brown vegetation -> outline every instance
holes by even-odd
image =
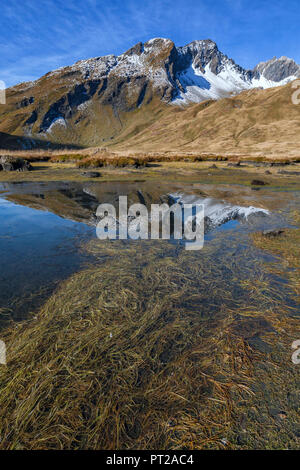
[[[266,159],[299,159],[299,145],[300,107],[292,103],[293,88],[289,85],[265,90],[255,89],[243,92],[237,96],[186,106],[167,105],[154,95],[140,107],[120,108],[116,116],[110,106],[98,103],[96,95],[92,97],[85,113],[75,113],[74,117],[68,119],[68,127],[58,126],[46,135],[38,133],[40,121],[35,123],[28,138],[24,133],[25,123],[37,104],[30,104],[27,108],[18,109],[18,104],[28,92],[25,85],[16,87],[8,92],[8,104],[1,108],[0,143],[7,144],[6,148],[13,148],[17,145],[44,147],[48,155],[47,145],[50,145],[62,154],[67,153],[62,149],[73,147],[73,152],[85,155],[86,149],[104,146],[114,151],[137,153],[164,153],[168,152],[180,154],[186,153],[197,154],[210,153],[215,155],[232,156],[242,159],[249,156]],[[36,85],[35,90],[37,100],[46,95],[50,102],[43,100],[44,114],[52,101],[58,100],[66,91],[66,87],[62,87],[57,75],[42,78]],[[67,86],[73,86],[71,79]]]

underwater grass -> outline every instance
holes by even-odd
[[[300,212],[293,210],[290,216],[291,222],[295,224],[295,228],[285,229],[281,235],[276,237],[267,237],[262,234],[256,234],[253,236],[253,240],[256,246],[271,253],[277,257],[277,262],[269,264],[269,268],[271,272],[283,275],[287,270],[286,276],[289,280],[290,285],[294,290],[297,296],[297,300],[300,306],[300,223]],[[278,262],[278,256],[281,261],[282,262]]]
[[[243,251],[243,263],[235,256],[236,246],[224,253],[223,247],[212,242],[199,253],[191,253],[166,242],[108,242],[92,241],[84,249],[95,256],[93,265],[71,277],[53,294],[35,317],[1,332],[1,338],[6,342],[8,365],[0,369],[0,449],[160,449],[263,448],[267,445],[274,448],[296,447],[296,436],[290,429],[280,431],[280,437],[268,437],[264,423],[251,419],[252,433],[245,441],[239,442],[242,417],[255,407],[258,393],[252,386],[267,383],[264,372],[258,381],[255,370],[260,361],[271,364],[279,380],[291,387],[293,370],[276,362],[280,356],[262,352],[250,345],[250,339],[262,335],[267,345],[273,344],[284,324],[281,341],[289,344],[293,320],[289,315],[292,308],[286,308],[286,298],[271,285],[268,275],[263,274],[262,265],[252,247]],[[273,417],[268,414],[268,429],[274,432]]]

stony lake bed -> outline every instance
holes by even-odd
[[[145,168],[98,169],[100,176],[90,178],[72,164],[37,163],[29,173],[0,172],[0,244],[1,266],[0,291],[0,338],[7,346],[7,366],[0,365],[0,449],[298,449],[300,439],[299,414],[300,397],[299,366],[292,361],[293,343],[300,339],[300,165],[270,167],[247,164],[233,168],[226,162],[165,162]],[[137,240],[103,241],[96,239],[96,208],[102,201],[115,204],[120,195],[127,195],[129,203],[160,203],[172,194],[204,203],[212,222],[206,232],[203,250],[187,252],[182,244],[163,240]]]

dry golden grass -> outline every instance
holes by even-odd
[[[299,148],[299,137],[300,107],[292,103],[292,95],[294,91],[289,85],[265,90],[255,89],[243,92],[236,96],[215,101],[208,101],[183,107],[163,104],[158,97],[152,96],[152,100],[137,109],[128,112],[120,110],[117,117],[110,107],[104,106],[92,98],[88,115],[82,115],[79,123],[75,124],[76,116],[68,120],[68,132],[63,128],[56,128],[48,137],[54,146],[65,146],[66,150],[55,150],[62,155],[71,152],[84,155],[90,155],[98,148],[101,152],[107,148],[111,152],[121,152],[125,157],[129,153],[164,154],[171,153],[181,155],[188,153],[196,155],[208,154],[219,155],[230,158],[234,156],[240,159],[251,156],[260,159],[300,159]],[[25,91],[18,86],[8,92],[8,105],[1,110],[1,119],[0,134],[8,137],[8,143],[3,136],[3,144],[16,145],[16,141],[24,139],[24,122],[30,115],[36,105],[32,104],[21,112],[16,110],[17,103],[24,97]],[[66,91],[58,77],[53,76],[40,80],[35,90],[37,100],[47,95],[49,99],[44,100],[38,121],[32,131],[32,139],[37,139],[36,144],[46,147],[47,140],[40,141],[39,126],[44,115],[48,110],[50,103],[62,96]],[[77,146],[77,149],[67,151],[68,148]],[[48,149],[43,152],[48,155]]]
[[[187,162],[191,163],[200,162],[238,162],[249,161],[255,163],[282,164],[299,163],[300,157],[294,156],[284,157],[284,156],[268,154],[264,155],[225,153],[210,153],[192,152],[188,151],[184,152],[180,151],[140,152],[137,150],[113,150],[106,148],[93,147],[77,150],[73,150],[67,149],[63,150],[22,150],[18,151],[14,150],[0,150],[0,155],[9,155],[16,158],[22,158],[32,162],[45,162],[49,161],[53,163],[76,163],[78,167],[84,168],[89,167],[112,166],[118,167],[129,166],[136,164],[143,166],[148,163]]]
[[[159,100],[154,100],[148,105],[127,113],[120,112],[121,126],[112,112],[101,106],[92,105],[92,115],[86,125],[84,119],[74,127],[71,121],[68,129],[73,129],[71,134],[64,135],[65,131],[60,130],[59,138],[64,146],[63,139],[67,141],[65,150],[34,150],[18,151],[16,155],[31,159],[46,159],[50,157],[58,161],[84,159],[84,157],[101,158],[126,157],[158,161],[212,158],[216,159],[241,160],[254,159],[258,161],[284,161],[289,160],[300,161],[299,146],[299,137],[300,107],[293,104],[291,100],[293,90],[290,84],[282,87],[265,90],[254,90],[246,91],[235,97],[181,107],[163,105]],[[15,105],[23,95],[22,87],[10,90],[7,110],[3,110],[4,114],[1,123],[1,131],[6,132],[16,138],[22,136],[22,115],[16,117],[21,127],[14,128]],[[37,90],[38,97],[43,96],[49,86],[56,98],[55,86],[61,91],[61,84],[57,83],[55,77],[44,77],[39,83]],[[72,143],[78,145],[77,149],[71,150],[67,148]],[[3,149],[3,153],[14,153]],[[105,146],[98,144],[104,140]]]
[[[43,150],[45,149],[16,150],[0,149],[0,155],[9,155],[13,157],[26,159],[32,162],[38,162],[49,161],[56,162],[77,161],[78,159],[85,158],[101,153],[106,156],[107,150],[106,148],[95,147],[77,150],[66,149],[62,150],[51,149]]]
[[[278,159],[300,158],[299,149],[299,138],[300,106],[293,104],[291,98],[294,91],[289,83],[287,86],[263,90],[257,89],[246,91],[234,97],[212,102],[197,104],[186,107],[180,110],[174,107],[163,114],[160,118],[132,137],[119,138],[120,142],[113,144],[119,149],[133,149],[143,151],[170,151],[209,152],[224,155],[236,155],[242,158],[244,154],[258,157]]]

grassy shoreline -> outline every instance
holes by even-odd
[[[100,173],[100,177],[96,178],[89,178],[83,174],[86,170],[77,168],[75,163],[36,162],[32,163],[33,171],[29,172],[0,172],[0,182],[57,181],[95,181],[99,182],[118,181],[146,181],[148,180],[159,181],[197,182],[211,184],[239,184],[249,186],[254,179],[261,179],[267,183],[266,187],[291,188],[294,190],[300,189],[300,164],[296,164],[289,166],[287,171],[296,172],[299,174],[279,174],[283,167],[274,167],[268,168],[261,166],[259,167],[249,164],[239,167],[229,167],[227,162],[162,162],[150,164],[150,167],[142,167],[137,169],[129,167],[121,168],[116,168],[108,167],[91,169]]]

